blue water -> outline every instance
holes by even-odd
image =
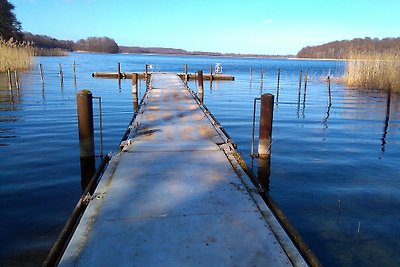
[[[36,57],[36,64],[43,63],[45,84],[41,84],[38,68],[20,75],[21,89],[10,92],[3,76],[0,83],[0,266],[36,266],[42,263],[82,192],[76,110],[76,92],[86,88],[102,98],[104,152],[116,151],[120,139],[132,116],[133,108],[130,80],[122,80],[120,86],[116,80],[91,78],[91,73],[97,71],[116,71],[117,62],[121,62],[122,71],[143,71],[146,63],[153,64],[155,71],[182,72],[183,64],[188,64],[190,73],[202,69],[207,74],[211,65],[221,62],[224,73],[235,75],[235,81],[223,81],[205,82],[205,103],[238,145],[238,149],[249,165],[257,168],[250,158],[253,104],[253,99],[263,93],[275,94],[274,122],[271,164],[270,193],[309,246],[325,266],[400,266],[400,176],[399,154],[400,150],[400,97],[392,92],[388,111],[388,93],[350,88],[336,82],[331,84],[331,106],[325,76],[340,77],[344,71],[344,62],[326,61],[200,57],[144,55],[112,55],[73,53],[66,57]],[[303,83],[299,94],[299,70],[310,73],[305,95]],[[95,101],[96,154],[99,155],[98,110]],[[58,72],[58,63],[63,65],[64,82],[61,87]],[[277,68],[281,70],[279,97],[277,90]],[[77,75],[75,83],[72,70],[73,60],[77,65]],[[139,97],[143,94],[144,84],[140,83]],[[189,82],[189,86],[196,91],[195,82]],[[261,67],[264,71],[264,78],[261,82]],[[250,80],[250,65],[253,72]]]

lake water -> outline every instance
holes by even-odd
[[[146,63],[153,64],[155,71],[181,72],[185,63],[189,65],[189,73],[202,69],[207,74],[211,65],[221,62],[224,73],[235,75],[236,81],[214,81],[211,88],[209,82],[205,81],[205,103],[238,145],[238,149],[249,165],[253,165],[250,155],[251,143],[253,99],[267,92],[275,95],[274,120],[270,184],[271,195],[322,263],[327,266],[400,266],[400,167],[398,163],[400,152],[400,98],[398,94],[367,90],[359,90],[346,87],[339,83],[332,83],[330,106],[325,76],[340,77],[344,71],[344,62],[273,59],[261,59],[144,55],[114,55],[74,53],[67,57],[36,57],[36,66],[41,63],[44,69],[44,87],[41,82],[38,69],[20,74],[21,90],[9,90],[3,73],[0,81],[0,266],[40,266],[82,193],[76,108],[76,92],[86,88],[102,98],[104,152],[117,151],[118,144],[132,116],[133,108],[130,80],[122,80],[120,86],[116,80],[92,78],[91,73],[97,71],[116,71],[117,62],[121,62],[122,72],[143,71]],[[305,95],[303,83],[299,93],[299,69],[310,73]],[[94,101],[96,148],[96,154],[99,155],[98,108]],[[64,83],[60,86],[58,63],[63,65]],[[281,70],[279,96],[277,96],[277,69]],[[77,76],[75,81],[72,69],[74,60],[77,65]],[[141,82],[139,96],[143,94],[145,84]],[[195,82],[188,82],[191,89],[196,90]],[[260,78],[260,69],[264,68],[264,80]],[[249,73],[250,65],[253,70],[252,80]]]

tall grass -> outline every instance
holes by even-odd
[[[396,50],[385,52],[351,52],[349,53],[344,81],[349,86],[366,88],[371,89],[379,89],[386,90],[390,88],[394,91],[400,91],[400,51]]]
[[[34,48],[26,43],[20,43],[14,42],[11,38],[8,42],[0,38],[0,73],[8,70],[6,69],[17,70],[25,70],[30,69],[33,65]]]

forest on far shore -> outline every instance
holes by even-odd
[[[60,40],[44,35],[38,35],[27,32],[23,32],[23,40],[29,42],[38,48],[51,49],[60,49],[68,51],[82,51],[106,53],[126,53],[149,54],[164,54],[187,55],[220,56],[262,57],[293,57],[293,55],[269,55],[224,53],[212,52],[190,51],[173,48],[151,47],[125,46],[118,46],[114,39],[107,37],[90,37],[85,39],[81,39],[76,42],[68,40]],[[320,45],[303,47],[295,56],[299,58],[332,59],[344,59],[348,58],[350,52],[355,53],[371,53],[369,52],[379,53],[391,51],[400,51],[400,37],[396,38],[372,39],[367,37],[365,38],[357,38],[350,40],[335,41]]]
[[[364,38],[357,38],[350,40],[335,41],[327,43],[322,45],[314,46],[309,46],[305,47],[298,52],[296,56],[299,58],[305,58],[328,59],[346,59],[349,57],[349,53],[354,53],[358,54],[363,53],[383,53],[387,52],[400,51],[400,37],[396,38],[372,39],[368,37]]]

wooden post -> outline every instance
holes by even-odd
[[[277,81],[277,86],[276,99],[276,103],[277,105],[279,101],[279,97],[280,81],[280,67],[278,70]]]
[[[202,70],[198,70],[198,92],[199,98],[201,102],[202,104],[204,99],[203,80],[203,72]]]
[[[12,89],[12,84],[11,69],[9,68],[8,67],[7,72],[8,80],[9,88],[10,92]]]
[[[278,69],[277,84],[277,90],[279,90],[280,82],[280,68]]]
[[[273,114],[274,96],[268,93],[261,96],[260,120],[259,132],[258,155],[261,159],[270,156],[270,150],[272,131]]]
[[[252,66],[250,66],[250,80],[252,80]]]
[[[261,81],[263,81],[264,71],[263,67],[262,69],[261,67]]]
[[[63,82],[63,75],[62,66],[63,65],[59,64],[59,69],[60,83],[62,86]]]
[[[74,60],[73,65],[73,73],[75,80],[76,78],[76,63]]]
[[[138,74],[136,73],[132,73],[132,93],[137,93],[137,86]]]
[[[92,93],[88,90],[82,90],[77,93],[77,101],[78,123],[79,136],[80,150],[80,157],[94,157],[95,153],[94,146],[94,139],[93,116],[93,106]]]
[[[328,83],[328,95],[329,105],[331,105],[331,100],[332,102],[331,95],[331,81],[330,76],[327,77]]]
[[[15,80],[15,84],[18,91],[20,88],[19,79],[18,74],[16,69],[14,72]]]
[[[188,73],[188,65],[186,64],[184,64],[183,68],[184,66],[184,80],[185,84],[187,84],[188,78],[187,71]]]
[[[118,63],[117,68],[117,77],[119,81],[121,78],[121,67],[120,63]]]
[[[301,90],[302,76],[302,70],[300,70],[299,81],[299,92]]]
[[[145,64],[145,78],[146,84],[146,88],[147,90],[149,86],[148,71],[149,65],[147,64]]]
[[[40,76],[42,84],[43,86],[44,82],[43,73],[43,68],[42,64],[39,64],[40,72]]]
[[[306,94],[307,83],[308,79],[308,73],[307,71],[305,75],[304,88],[304,92],[305,90],[304,94]]]
[[[210,67],[210,83],[212,83],[213,77],[212,73],[213,75],[213,69],[211,64]]]

